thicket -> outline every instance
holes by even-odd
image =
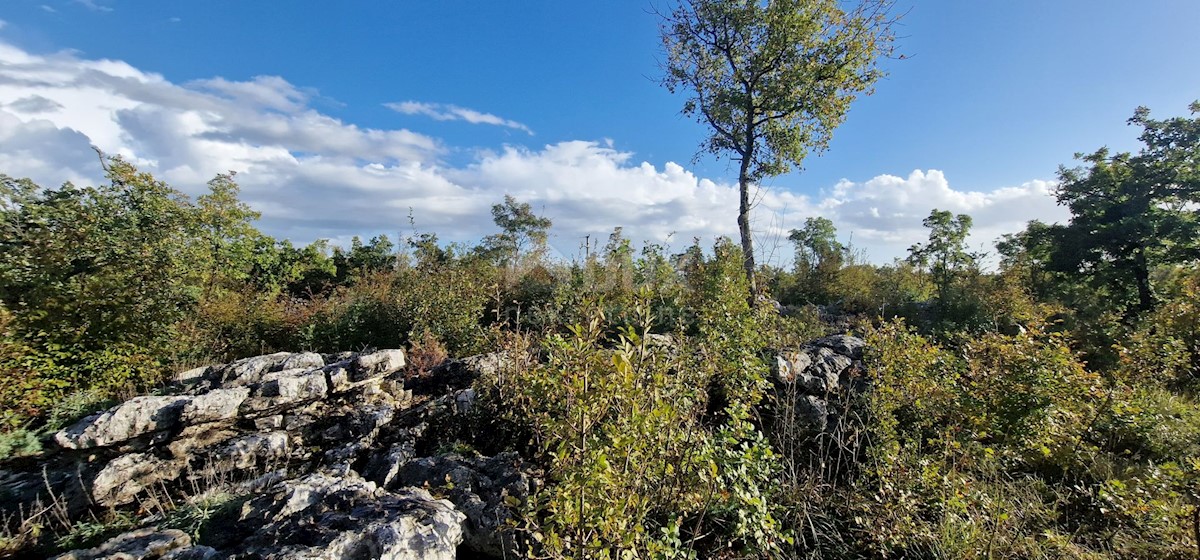
[[[1197,265],[1198,119],[1152,120],[1139,110],[1146,148],[1135,155],[1098,152],[1083,159],[1091,167],[1062,171],[1059,196],[1073,214],[1066,225],[1037,224],[1000,242],[1001,267],[989,272],[964,245],[972,220],[934,209],[925,222],[931,236],[904,260],[876,267],[838,241],[834,223],[814,218],[790,236],[797,248],[793,268],[759,267],[766,296],[750,306],[741,249],[727,240],[675,250],[647,243],[639,252],[619,228],[580,261],[553,262],[545,254],[549,220],[510,196],[492,209],[498,232],[475,246],[441,244],[431,232],[393,241],[384,235],[343,248],[320,242],[299,248],[259,232],[231,174],[216,177],[205,195],[192,200],[119,158],[104,159],[108,185],[42,189],[27,181],[0,176],[0,455],[35,453],[47,432],[114,399],[155,388],[172,370],[279,350],[339,351],[376,347],[409,347],[416,370],[427,371],[446,357],[499,350],[524,359],[480,384],[479,418],[451,433],[457,446],[489,452],[518,448],[547,476],[512,529],[533,556],[555,558],[839,557],[922,558],[1193,558],[1200,549],[1200,407],[1200,269]],[[796,400],[770,378],[773,352],[837,331],[866,339],[865,390],[829,396],[841,419],[833,431],[811,432],[782,421]]]

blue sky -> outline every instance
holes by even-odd
[[[685,245],[692,238],[734,234],[733,167],[726,160],[691,160],[705,128],[679,115],[683,99],[660,88],[658,23],[650,0],[599,2],[301,2],[73,0],[2,0],[0,35],[0,173],[31,176],[45,185],[95,179],[97,165],[86,157],[88,143],[125,155],[187,192],[196,193],[215,172],[239,170],[245,198],[264,213],[263,229],[304,242],[320,237],[407,233],[410,211],[422,231],[435,231],[445,240],[472,241],[492,230],[487,207],[509,193],[534,204],[555,221],[553,245],[569,256],[583,235],[601,236],[619,225],[634,239]],[[897,48],[906,58],[884,63],[889,73],[872,96],[858,100],[825,154],[806,159],[804,171],[769,180],[754,224],[765,252],[808,215],[826,215],[875,261],[886,262],[925,236],[919,222],[935,206],[975,216],[978,247],[1032,219],[1064,219],[1049,194],[1058,164],[1069,164],[1073,153],[1103,146],[1133,150],[1137,131],[1123,124],[1137,105],[1147,105],[1158,117],[1181,114],[1200,93],[1200,1],[1139,1],[900,1]]]

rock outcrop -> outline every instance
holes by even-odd
[[[776,421],[792,423],[798,430],[817,433],[836,431],[851,396],[866,389],[862,357],[865,343],[861,338],[845,335],[835,335],[818,339],[799,348],[779,351],[772,365],[773,380],[778,398]]]
[[[401,349],[354,354],[276,353],[183,372],[160,394],[137,397],[85,418],[54,435],[54,446],[37,457],[0,465],[0,513],[8,517],[49,504],[59,516],[82,519],[120,508],[139,520],[135,529],[88,548],[59,555],[63,559],[137,558],[214,559],[454,558],[464,551],[472,557],[512,558],[523,556],[513,529],[526,502],[539,488],[541,475],[513,451],[488,457],[434,451],[447,448],[435,433],[451,431],[478,413],[479,377],[504,375],[516,365],[514,356],[489,354],[448,361],[417,379],[408,377]],[[774,360],[775,409],[765,416],[810,434],[837,433],[853,396],[867,388],[862,364],[863,340],[848,336],[830,336],[798,348],[779,351]],[[191,499],[214,495],[223,496],[219,506],[194,506]],[[671,349],[679,347],[670,337],[653,337],[648,342]],[[185,526],[177,512],[194,507]]]
[[[511,536],[505,536],[512,509],[528,498],[532,484],[519,457],[511,453],[491,457],[419,456],[427,426],[442,416],[459,414],[473,406],[472,380],[505,364],[505,355],[484,355],[446,363],[429,378],[407,379],[402,349],[353,354],[277,353],[184,372],[175,377],[166,394],[137,397],[85,418],[54,435],[55,447],[32,462],[0,466],[0,492],[14,499],[0,510],[27,508],[36,501],[61,504],[66,515],[78,518],[119,507],[155,511],[139,529],[117,536],[95,548],[61,554],[60,559],[125,558],[268,558],[272,559],[369,558],[455,558],[459,548],[494,557],[517,551]],[[213,518],[226,527],[201,545],[169,524],[170,512],[157,504],[186,504],[189,497],[213,491],[235,495],[230,503],[242,505]]]

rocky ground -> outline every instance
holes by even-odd
[[[527,498],[538,489],[538,473],[514,451],[488,457],[432,448],[430,432],[471,411],[476,399],[472,381],[505,366],[505,356],[492,354],[448,362],[417,378],[405,370],[405,353],[397,349],[357,354],[276,353],[181,373],[161,394],[136,397],[57,432],[51,450],[0,466],[0,510],[12,525],[40,510],[61,520],[108,519],[117,511],[127,512],[128,530],[93,547],[64,553],[58,558],[271,559],[516,557],[520,554],[511,528]],[[787,420],[807,430],[830,431],[840,416],[832,398],[854,387],[861,365],[862,341],[842,336],[822,338],[805,347],[777,352],[774,371],[776,387],[793,401]]]

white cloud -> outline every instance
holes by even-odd
[[[411,115],[424,115],[440,121],[454,121],[459,120],[474,124],[483,124],[507,127],[523,131],[532,136],[534,132],[525,125],[517,121],[505,119],[495,115],[453,105],[445,104],[408,101],[395,103],[385,103],[384,106],[400,113]]]
[[[942,172],[937,170],[921,171],[916,169],[906,178],[883,174],[864,182],[840,181],[817,206],[818,212],[832,219],[843,236],[852,233],[855,244],[866,249],[874,261],[905,255],[908,246],[926,240],[928,232],[921,223],[935,209],[971,215],[973,222],[972,234],[968,241],[975,250],[992,251],[992,242],[1003,234],[1021,231],[1029,220],[1038,219],[1048,222],[1064,221],[1070,216],[1066,209],[1057,205],[1053,193],[1054,182],[1037,180],[988,192],[962,191],[953,189]]]
[[[53,7],[46,4],[43,4],[39,7],[44,11],[50,13],[57,13],[57,10]]]
[[[344,240],[352,235],[407,234],[410,211],[419,230],[438,233],[443,240],[473,242],[494,231],[489,208],[510,193],[554,220],[551,242],[562,254],[573,255],[585,236],[601,240],[617,225],[634,241],[666,242],[678,251],[698,236],[707,243],[716,235],[735,236],[736,186],[701,177],[673,162],[650,164],[614,148],[613,141],[562,141],[534,149],[515,146],[480,152],[467,166],[447,166],[440,157],[449,150],[436,138],[411,130],[367,128],[341,121],[310,106],[316,93],[271,75],[238,82],[217,77],[179,85],[120,61],[85,59],[74,53],[33,54],[0,41],[0,173],[31,178],[45,186],[99,181],[101,173],[91,145],[124,156],[189,194],[199,194],[214,174],[235,170],[246,201],[263,213],[262,229],[302,244],[318,238]],[[927,236],[920,222],[934,207],[973,215],[976,224],[974,244],[1020,229],[1028,219],[1061,220],[1065,213],[1054,205],[1049,182],[1037,181],[984,193],[954,190],[940,171],[915,171],[906,178],[885,175],[863,182],[842,181],[820,197],[801,196],[779,187],[759,194],[753,227],[763,254],[787,255],[786,231],[814,214],[828,217],[876,262],[887,262]]]
[[[112,12],[114,8],[99,3],[95,0],[74,0],[74,2],[92,11],[103,12]]]
[[[8,104],[8,107],[18,112],[31,114],[46,113],[53,112],[64,108],[62,105],[49,99],[36,95],[30,96],[18,99]]]

